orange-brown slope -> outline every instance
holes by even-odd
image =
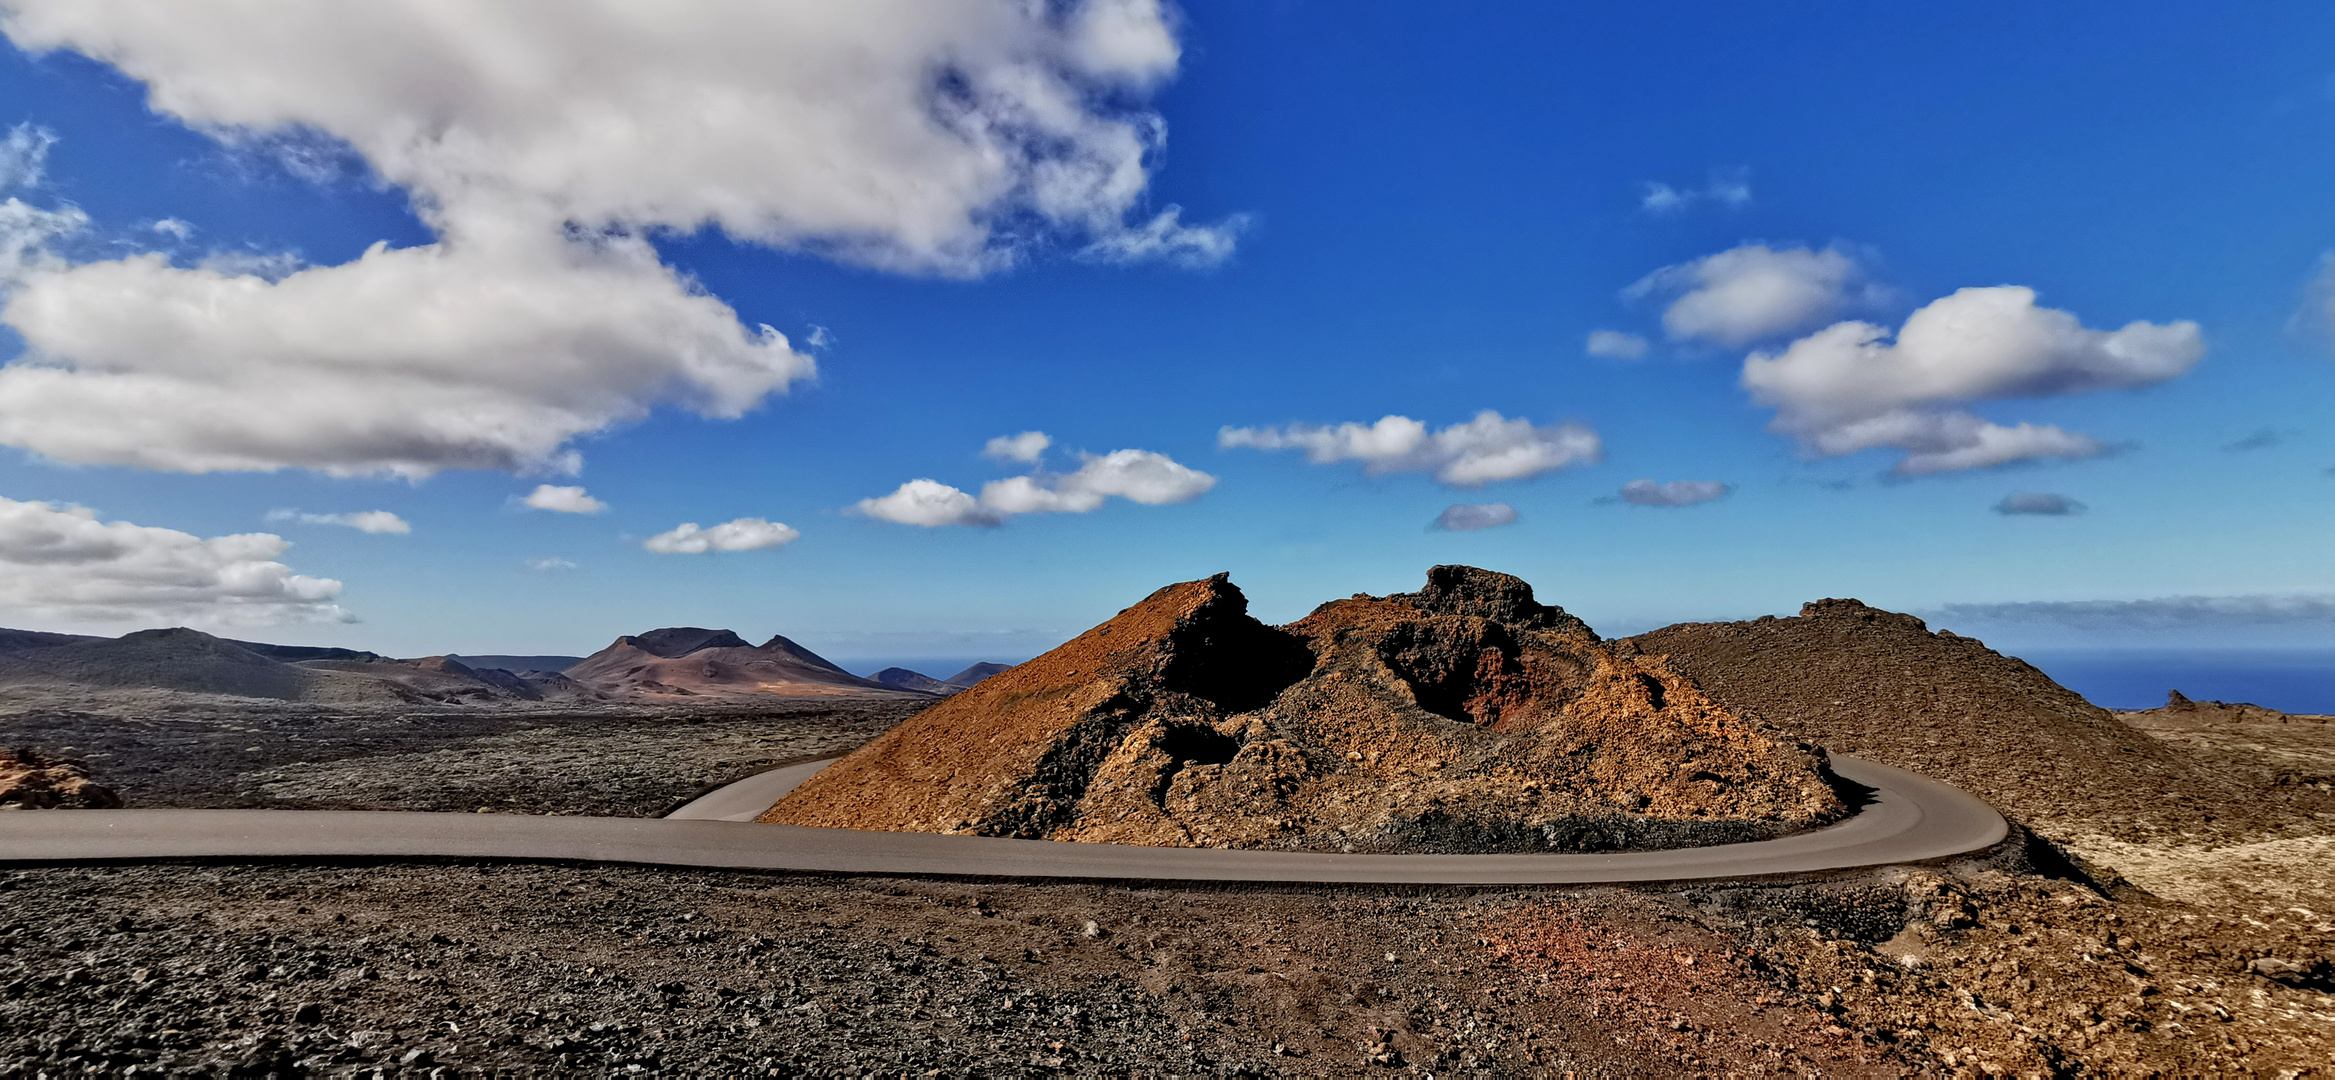
[[[1617,654],[1576,618],[1535,602],[1525,582],[1469,567],[1436,567],[1421,593],[1333,602],[1287,628],[1268,627],[1247,616],[1245,597],[1222,576],[1170,586],[1062,647],[932,707],[811,780],[763,818],[782,823],[1168,845],[1353,850],[1607,849],[1750,838],[1814,824],[1842,812],[1818,751],[1778,740],[1711,702],[1654,658]]]

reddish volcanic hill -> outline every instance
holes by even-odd
[[[2258,801],[2021,661],[1995,652],[1974,639],[1931,630],[1917,617],[1874,608],[1849,598],[1807,603],[1797,617],[1670,626],[1619,643],[1664,658],[1722,704],[1840,752],[1928,774],[1954,783],[2056,837],[2098,832],[2123,839],[2239,834],[2266,827]]]
[[[1170,586],[1049,654],[999,673],[919,714],[808,781],[763,817],[764,822],[1164,845],[1339,850],[1594,850],[1744,840],[1809,827],[1844,813],[1818,749],[1796,744],[1718,706],[1657,658],[1621,653],[1561,609],[1540,605],[1522,580],[1469,567],[1443,566],[1419,593],[1334,601],[1286,628],[1260,624],[1225,576]]]
[[[620,637],[611,645],[562,673],[576,683],[602,693],[622,697],[712,697],[805,696],[899,692],[887,686],[855,676],[780,635],[759,646],[752,646],[730,631],[695,628],[666,628],[635,636]]]

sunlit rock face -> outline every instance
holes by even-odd
[[[1248,616],[1245,596],[1223,576],[1168,586],[1069,643],[938,704],[814,777],[762,818],[773,823],[1173,846],[1375,851],[1613,850],[1756,839],[1821,824],[1844,813],[1820,750],[1793,742],[1715,704],[1660,658],[1602,641],[1582,620],[1535,600],[1530,586],[1514,577],[1468,567],[1440,566],[1419,592],[1333,601],[1287,627],[1268,626]]]

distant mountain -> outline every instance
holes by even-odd
[[[83,638],[61,644],[19,650],[0,655],[0,683],[61,683],[113,688],[158,689],[287,700],[301,700],[317,679],[306,671],[259,654],[229,641],[184,627],[139,631],[115,639]]]
[[[760,646],[752,646],[729,631],[679,626],[618,638],[613,644],[563,672],[581,685],[615,696],[742,698],[762,696],[818,696],[893,691],[892,687],[853,675],[782,636],[775,636]]]
[[[975,663],[946,680],[944,684],[959,690],[969,688],[992,676],[1011,669],[1014,665],[990,662]]]
[[[220,639],[242,648],[268,658],[289,663],[312,660],[366,660],[387,659],[368,651],[329,647],[286,646],[229,639]]]
[[[584,657],[559,655],[446,654],[445,659],[457,661],[473,669],[498,669],[522,674],[531,671],[549,673],[562,672],[582,661]]]
[[[107,640],[102,638],[91,636],[8,629],[0,629],[0,653],[13,652],[25,649],[49,647],[87,641]]]
[[[960,689],[942,681],[912,670],[900,667],[889,667],[873,674],[868,678],[879,683],[897,689],[945,696]]]

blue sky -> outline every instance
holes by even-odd
[[[1605,632],[1794,611],[1805,599],[1853,595],[2011,645],[2335,645],[2335,459],[2321,256],[2335,247],[2335,13],[2319,5],[1695,5],[1655,7],[1096,3],[1028,21],[1015,4],[789,23],[725,4],[679,9],[656,34],[525,33],[532,55],[616,74],[573,92],[600,114],[671,128],[672,100],[625,89],[695,79],[765,111],[599,159],[562,141],[562,88],[443,73],[501,49],[551,9],[517,2],[473,23],[379,9],[406,37],[313,14],[249,28],[218,12],[180,33],[131,2],[1,0],[0,125],[21,125],[13,199],[57,226],[6,269],[13,380],[0,379],[0,495],[16,503],[0,537],[1,623],[114,631],[165,622],[389,652],[590,652],[617,634],[682,623],[788,635],[835,657],[1022,658],[1096,622],[1160,585],[1229,569],[1262,617],[1285,621],[1334,596],[1414,589],[1427,565],[1460,561],[1516,573]],[[956,84],[928,77],[889,99],[884,71],[930,72],[943,54],[964,65],[974,107],[1017,118],[1003,73],[1051,72],[1078,122],[1018,143],[995,191],[927,197],[971,160],[951,141],[906,152],[864,133],[926,122]],[[364,288],[222,316],[188,297],[282,293],[385,242],[387,255],[442,243],[471,262],[407,266],[424,297],[496,295],[504,278],[544,289],[528,316],[439,326]],[[845,40],[882,58],[772,90],[702,50],[838,50]],[[1521,430],[1379,453],[1334,426],[1404,416],[1435,433],[1489,411]],[[869,504],[921,478],[963,491],[957,525]],[[1451,505],[1511,507],[1513,522],[1464,531],[1429,527]],[[982,454],[988,440],[1033,430],[1051,438],[1037,466]],[[587,287],[564,275],[596,229],[618,254]],[[1023,475],[1048,512],[1006,512],[982,485]],[[586,488],[601,513],[529,509],[538,486]],[[269,515],[393,512],[403,534]],[[738,520],[741,551],[652,538]],[[468,402],[563,418],[519,439]],[[387,74],[348,78],[333,61],[357,41]],[[1643,342],[1637,358],[1588,354],[1595,330]],[[1752,354],[1780,364],[1781,391],[1745,386]],[[1064,162],[1119,171],[1050,191]],[[280,537],[223,555],[199,542],[254,532]],[[1825,333],[1869,322],[1861,360]],[[152,394],[103,382],[125,370],[157,379]],[[1471,472],[1466,449],[1522,453]],[[1906,319],[1969,288],[1918,333]],[[681,354],[726,357],[710,376]]]

